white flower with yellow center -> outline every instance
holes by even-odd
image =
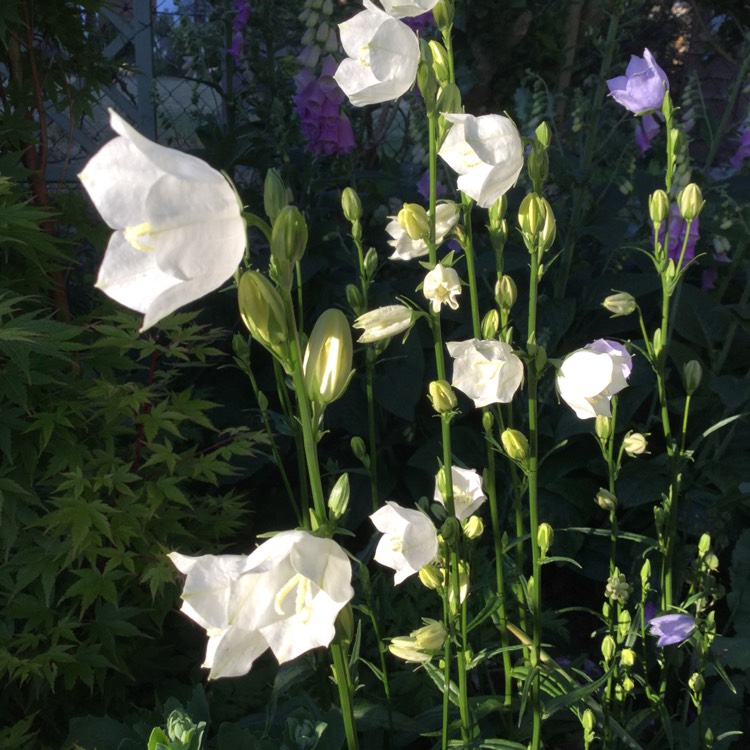
[[[423,294],[431,303],[433,312],[440,312],[441,306],[445,303],[454,310],[458,308],[458,296],[461,292],[461,284],[458,274],[453,268],[444,266],[439,263],[426,275],[423,285]]]
[[[463,521],[473,514],[487,499],[482,487],[482,479],[475,469],[464,469],[453,465],[451,472],[451,478],[455,516],[459,521]],[[445,499],[436,481],[434,500],[445,506]]]
[[[177,309],[211,292],[232,276],[242,259],[246,245],[246,227],[240,203],[231,185],[223,175],[198,158],[152,143],[111,110],[110,125],[119,134],[92,157],[79,177],[104,221],[115,231],[110,240],[95,285],[113,299],[130,308],[144,314],[143,331]]]

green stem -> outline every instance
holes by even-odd
[[[348,663],[344,649],[341,644],[333,642],[330,646],[338,691],[341,704],[348,750],[358,750],[359,746],[355,723],[353,708],[353,688]]]

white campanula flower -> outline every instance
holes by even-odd
[[[386,12],[394,18],[401,18],[414,17],[423,14],[437,6],[438,0],[382,0],[382,4]]]
[[[381,564],[395,570],[394,584],[398,584],[430,563],[435,559],[438,549],[437,532],[431,520],[419,510],[406,509],[389,500],[385,505],[372,514],[370,518],[376,528],[384,534],[377,546],[374,559]]]
[[[482,478],[475,469],[464,469],[453,465],[451,469],[451,476],[455,516],[459,521],[463,521],[473,514],[487,499],[482,487]],[[445,500],[436,480],[436,485],[434,495],[434,500],[445,506]]]
[[[431,303],[432,309],[435,313],[440,312],[442,304],[446,304],[454,310],[458,308],[458,296],[461,292],[461,283],[457,272],[452,268],[439,263],[426,275],[423,285],[423,294]]]
[[[559,395],[574,411],[580,419],[587,419],[599,416],[611,416],[610,398],[625,388],[632,369],[632,358],[625,348],[617,342],[600,339],[566,356],[558,373],[556,382]]]
[[[79,177],[103,219],[115,231],[110,240],[95,285],[121,304],[145,314],[142,330],[147,329],[178,308],[203,296],[220,286],[234,273],[242,258],[246,247],[246,228],[240,203],[231,185],[223,175],[198,158],[151,142],[111,110],[109,123],[119,136],[103,146],[89,162]]]
[[[454,358],[452,385],[473,400],[477,408],[496,403],[509,403],[523,381],[523,365],[519,357],[513,354],[512,347],[507,343],[491,340],[471,339],[467,341],[447,343],[447,347],[450,355]]]
[[[313,648],[329,645],[335,634],[335,621],[339,612],[352,598],[351,564],[344,550],[334,540],[316,537],[305,531],[288,531],[277,535],[265,542],[249,556],[233,555],[189,557],[173,552],[169,557],[178,570],[187,575],[182,596],[182,611],[206,630],[209,638],[204,666],[211,669],[209,678],[245,675],[250,670],[255,659],[269,647],[282,664]]]
[[[508,117],[493,114],[477,117],[465,114],[446,114],[442,117],[453,123],[438,153],[458,175],[457,188],[476,201],[479,206],[489,208],[516,183],[523,166],[523,146],[517,127]]]
[[[364,329],[358,340],[359,343],[371,343],[395,336],[405,331],[413,324],[413,311],[404,305],[398,304],[377,308],[358,317],[353,324],[353,328]]]
[[[415,34],[408,26],[377,7],[368,0],[364,0],[365,10],[339,25],[342,46],[348,56],[342,61],[333,77],[354,106],[361,106],[395,100],[405,93],[414,84],[419,60],[419,42]]]
[[[428,255],[429,251],[427,243],[422,239],[412,240],[407,232],[401,225],[396,217],[390,217],[391,221],[386,227],[386,232],[392,237],[387,243],[395,249],[390,259],[394,260],[409,260]],[[459,209],[454,201],[442,201],[436,204],[435,215],[436,225],[435,238],[436,246],[440,246],[459,220]]]

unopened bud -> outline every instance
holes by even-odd
[[[328,501],[328,508],[334,520],[342,518],[348,509],[350,494],[350,487],[348,473],[344,473],[339,477],[331,491]]]
[[[494,424],[494,417],[491,411],[486,410],[482,415],[482,423],[484,432],[489,435],[492,431]]]
[[[439,414],[451,412],[457,406],[457,398],[450,384],[444,380],[430,381],[429,388],[429,398],[434,410]]]
[[[457,542],[460,536],[462,530],[459,521],[453,516],[449,516],[441,526],[440,533],[445,542],[449,547],[453,547]]]
[[[703,533],[700,538],[698,544],[698,552],[699,556],[703,557],[710,551],[711,547],[711,536],[707,533]]]
[[[306,348],[303,363],[303,374],[306,391],[311,401],[324,405],[331,403],[342,395],[348,384],[352,371],[352,340],[349,322],[340,310],[331,308],[323,312],[313,328]]]
[[[437,105],[437,110],[441,113],[451,114],[452,113],[460,113],[462,106],[461,95],[457,85],[452,82],[442,87],[438,96]],[[442,117],[440,121],[449,127],[449,123]]]
[[[541,202],[541,198],[535,193],[529,193],[523,199],[518,212],[518,221],[523,234],[529,237],[535,236],[538,232],[543,223],[545,217],[543,204]]]
[[[544,221],[540,235],[541,246],[543,251],[547,251],[553,244],[556,236],[556,221],[552,207],[545,198],[540,198],[544,209]]]
[[[631,668],[635,665],[636,659],[636,655],[634,650],[629,648],[625,648],[621,651],[620,658],[620,662],[623,667],[627,668]]]
[[[350,445],[353,454],[360,462],[364,462],[368,458],[366,445],[363,439],[359,436],[355,436],[351,438]]]
[[[634,312],[637,306],[635,299],[629,292],[619,292],[605,298],[601,305],[614,315],[612,317],[626,316]]]
[[[481,322],[481,331],[482,339],[487,340],[495,339],[497,335],[500,325],[500,317],[498,311],[495,309],[490,309]]]
[[[648,582],[651,574],[651,569],[650,560],[646,559],[643,564],[640,571],[641,585],[642,590],[646,590],[648,586]]]
[[[684,365],[683,372],[685,388],[688,395],[692,395],[698,388],[702,379],[702,368],[700,364],[697,360],[691,360]]]
[[[647,449],[647,442],[646,438],[643,434],[636,432],[628,432],[623,440],[623,449],[628,456],[635,457],[646,453]]]
[[[700,673],[696,672],[691,675],[688,683],[690,690],[694,693],[698,695],[702,693],[705,687],[705,679]]]
[[[399,212],[397,218],[398,223],[404,230],[412,241],[420,240],[429,235],[430,227],[429,217],[426,210],[418,204],[412,203],[404,203],[402,208]]]
[[[484,530],[483,520],[478,516],[472,514],[470,517],[464,520],[462,524],[464,536],[468,539],[472,540],[480,537]]]
[[[361,220],[362,215],[362,207],[360,199],[356,191],[352,187],[348,187],[343,190],[341,201],[342,208],[345,218],[351,223]]]
[[[541,122],[538,126],[535,131],[535,135],[536,139],[545,149],[549,147],[550,143],[550,131],[548,126],[545,122]]]
[[[265,212],[269,218],[272,225],[274,224],[278,215],[288,204],[286,187],[279,173],[276,169],[271,169],[267,172],[264,184],[264,188],[263,199]]]
[[[612,512],[611,511],[615,510],[617,503],[617,499],[615,495],[607,490],[600,488],[595,497],[595,502],[604,510]]]
[[[303,214],[294,206],[285,206],[279,213],[273,225],[271,244],[271,253],[276,263],[282,268],[288,263],[293,265],[302,258],[307,244],[308,234],[307,226]]]
[[[433,9],[433,16],[436,26],[441,30],[447,29],[452,25],[454,16],[455,0],[440,0]]]
[[[687,220],[693,220],[699,215],[705,203],[700,188],[694,183],[690,183],[679,193],[677,201],[680,212],[683,218]]]
[[[442,87],[449,83],[449,68],[447,51],[441,43],[432,39],[429,43],[429,47],[432,54],[432,67],[438,84]]]
[[[584,729],[587,733],[592,733],[596,725],[596,719],[594,714],[592,710],[587,708],[583,713],[581,720],[582,725]]]
[[[597,415],[595,419],[595,433],[598,438],[603,441],[608,440],[611,434],[612,426],[612,418],[604,415]]]
[[[615,655],[616,651],[616,643],[614,638],[608,634],[603,638],[601,646],[601,652],[604,659],[607,663],[611,662]]]
[[[365,255],[364,264],[365,273],[368,278],[372,278],[378,266],[378,256],[377,251],[374,247],[370,247]]]
[[[241,275],[238,290],[238,300],[241,316],[252,337],[272,352],[283,357],[288,340],[288,329],[282,299],[273,284],[259,272],[250,270]]]
[[[437,590],[441,588],[443,584],[443,576],[437,567],[431,563],[419,569],[418,576],[423,585],[430,590]]]
[[[437,621],[425,618],[424,622],[427,623],[423,627],[411,632],[411,637],[415,639],[417,648],[428,651],[432,651],[442,648],[446,638],[447,632],[443,624]]]
[[[653,224],[657,226],[665,222],[669,214],[669,208],[670,204],[668,196],[664,190],[659,189],[650,195],[648,201],[649,215]]]
[[[554,532],[551,526],[547,523],[541,523],[538,528],[537,533],[537,541],[539,546],[541,559],[544,560],[553,542],[554,536]]]
[[[347,303],[356,316],[361,314],[363,306],[363,301],[361,292],[358,287],[353,284],[348,284],[345,289],[345,294]]]
[[[354,634],[354,623],[352,605],[348,604],[340,610],[335,622],[336,639],[338,643],[350,643]]]
[[[438,82],[431,63],[431,56],[429,48],[424,40],[420,40],[420,46],[427,52],[427,56],[423,54],[419,62],[417,72],[417,86],[422,96],[428,115],[432,116],[437,110],[437,104]],[[429,58],[428,62],[425,58]]]
[[[507,455],[514,461],[522,461],[529,457],[529,442],[525,435],[518,430],[507,428],[501,434],[501,443]]]
[[[495,295],[498,306],[502,309],[506,310],[510,310],[516,302],[518,295],[517,286],[511,277],[504,274],[496,284],[495,289]]]
[[[499,231],[501,228],[503,220],[507,211],[507,197],[503,195],[496,200],[488,210],[489,228],[493,231]]]
[[[452,493],[452,478],[450,469],[442,466],[437,473],[436,482],[437,488],[440,494],[443,498],[447,497],[449,493]]]

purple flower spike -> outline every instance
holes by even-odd
[[[669,614],[651,619],[649,623],[649,631],[651,635],[658,636],[657,646],[661,648],[667,646],[681,643],[688,639],[697,626],[694,620],[690,615],[682,614]]]
[[[645,48],[643,57],[632,56],[624,76],[616,77],[607,81],[610,92],[614,99],[632,113],[637,114],[661,109],[665,94],[669,87],[669,83],[665,72],[659,67],[650,51]]]

